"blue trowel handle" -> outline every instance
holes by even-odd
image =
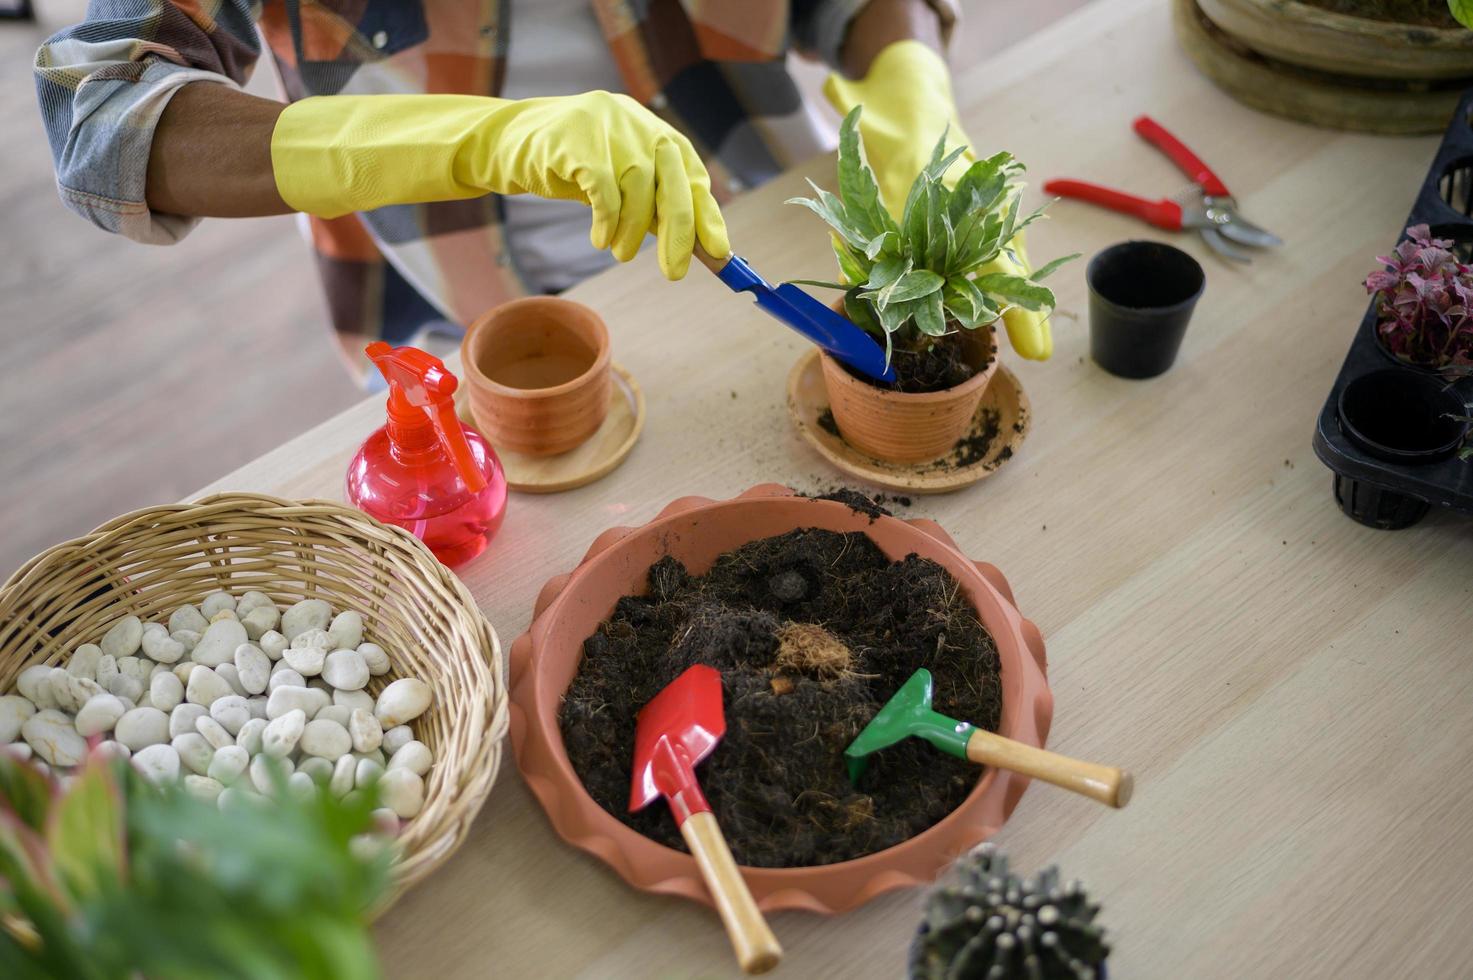
[[[695,257],[709,269],[734,292],[757,289],[771,290],[771,286],[756,273],[744,259],[734,253],[724,258],[714,258],[697,243],[694,250]]]

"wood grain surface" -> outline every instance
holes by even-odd
[[[1199,77],[1173,42],[1166,5],[1150,0],[1103,0],[964,75],[958,87],[968,130],[985,152],[1006,146],[1030,164],[1034,181],[1071,174],[1155,195],[1182,185],[1173,166],[1130,132],[1130,119],[1147,111],[1187,141],[1235,190],[1245,213],[1285,237],[1286,246],[1245,268],[1227,267],[1187,234],[1172,239],[1201,259],[1210,280],[1174,370],[1151,382],[1117,380],[1088,363],[1082,262],[1058,273],[1057,354],[1045,365],[1010,360],[1034,403],[1033,429],[1017,460],[967,492],[919,500],[909,514],[936,518],[972,556],[998,564],[1047,639],[1056,712],[1049,748],[1131,769],[1136,797],[1119,813],[1066,793],[1033,786],[997,839],[1024,872],[1054,861],[1094,890],[1115,943],[1112,977],[1462,977],[1473,954],[1473,784],[1465,777],[1473,733],[1473,522],[1441,513],[1402,533],[1367,530],[1339,515],[1310,446],[1311,428],[1366,301],[1358,280],[1395,237],[1436,142],[1329,132],[1254,113]],[[648,426],[627,463],[596,484],[553,497],[514,496],[502,535],[462,576],[508,642],[527,625],[540,583],[573,565],[600,529],[645,521],[680,494],[727,496],[767,479],[811,490],[837,479],[788,422],[783,388],[801,342],[702,273],[668,286],[648,255],[571,293],[608,319],[616,357],[642,382],[649,400]],[[401,977],[727,977],[735,971],[718,918],[691,903],[632,892],[598,862],[558,841],[516,774],[507,767],[465,847],[385,918],[377,932],[389,974]],[[914,892],[890,895],[839,919],[789,913],[771,917],[787,955],[776,977],[898,977],[922,897]],[[831,182],[830,163],[821,160],[738,203],[729,213],[733,245],[770,277],[826,277],[833,271],[823,226],[783,203],[806,173]],[[377,400],[366,402],[215,483],[214,487],[337,497],[349,455],[381,418]],[[1161,233],[1113,213],[1063,201],[1029,239],[1037,260]]]

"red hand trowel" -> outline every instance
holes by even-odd
[[[757,975],[775,967],[783,952],[748,890],[695,775],[695,766],[712,752],[725,731],[721,674],[711,666],[691,666],[653,698],[638,714],[629,811],[638,811],[661,796],[665,796],[689,849],[696,860],[744,972]]]

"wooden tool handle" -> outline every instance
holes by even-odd
[[[731,941],[741,968],[746,974],[762,974],[774,968],[781,959],[782,949],[758,908],[738,869],[714,815],[708,811],[691,814],[681,825],[681,832],[698,865]]]
[[[966,748],[968,760],[1037,778],[1096,800],[1112,807],[1120,808],[1127,804],[1133,791],[1133,779],[1130,773],[1117,768],[1082,761],[1021,743],[982,729],[976,729],[968,740]]]
[[[730,260],[731,255],[721,258],[717,258],[710,255],[697,240],[693,249],[693,256],[714,274],[719,274]]]

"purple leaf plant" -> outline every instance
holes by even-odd
[[[1473,365],[1473,267],[1460,261],[1452,250],[1454,243],[1447,239],[1433,238],[1426,224],[1407,227],[1406,237],[1390,255],[1376,258],[1385,267],[1370,274],[1365,281],[1366,290],[1375,296],[1378,314],[1377,333],[1384,346],[1400,361],[1437,369]]]

